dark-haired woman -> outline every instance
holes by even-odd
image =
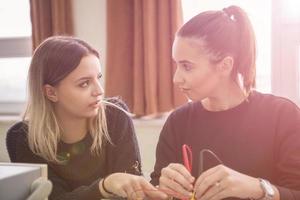
[[[182,26],[177,33],[173,46],[173,58],[178,65],[174,77],[174,82],[191,101],[173,112],[166,122],[161,133],[157,147],[155,168],[151,176],[153,184],[187,198],[194,194],[197,199],[206,200],[237,199],[286,200],[300,200],[300,110],[295,104],[287,99],[267,94],[263,94],[254,90],[255,82],[255,64],[256,54],[254,33],[247,15],[242,9],[236,6],[231,6],[222,10],[204,12],[194,17]],[[193,155],[192,170],[191,174],[183,164],[182,146],[185,144],[191,147]]]

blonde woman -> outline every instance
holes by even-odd
[[[14,141],[13,151],[8,147],[12,162],[43,163],[48,163],[48,176],[54,185],[50,198],[58,200],[67,199],[95,199],[116,197],[139,198],[146,196],[151,196],[151,191],[157,190],[141,176],[140,153],[131,118],[126,113],[126,105],[117,99],[103,100],[103,89],[99,80],[102,75],[100,70],[99,55],[89,44],[77,38],[61,36],[47,38],[35,51],[31,63],[28,76],[29,82],[29,98],[27,107],[22,121],[14,125],[8,132],[7,145],[11,146]],[[163,195],[156,191],[155,195]]]

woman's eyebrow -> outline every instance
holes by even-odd
[[[194,63],[187,60],[179,60],[178,63],[181,64],[194,64]]]
[[[90,76],[84,76],[86,77],[82,77],[76,80],[76,82],[78,82],[84,80],[92,79],[92,77]]]
[[[80,78],[75,81],[75,82],[79,82],[83,80],[88,80],[93,78],[93,76],[84,76]],[[98,76],[96,77],[102,77],[103,76],[102,73],[100,73],[96,75]]]

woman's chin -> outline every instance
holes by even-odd
[[[98,115],[99,109],[95,109],[95,110],[90,111],[85,114],[85,117],[90,118],[94,117]]]
[[[186,94],[185,92],[185,95],[189,102],[190,101],[195,101],[198,99],[194,98],[196,97],[190,94]]]

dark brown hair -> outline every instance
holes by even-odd
[[[250,21],[244,10],[237,6],[231,6],[219,11],[206,11],[195,16],[181,27],[176,36],[189,38],[200,39],[203,41],[203,48],[210,56],[211,62],[218,62],[227,56],[233,56],[234,62],[232,76],[237,81],[239,73],[242,76],[244,89],[249,92],[251,88],[255,86],[255,62],[256,58],[255,35]]]

